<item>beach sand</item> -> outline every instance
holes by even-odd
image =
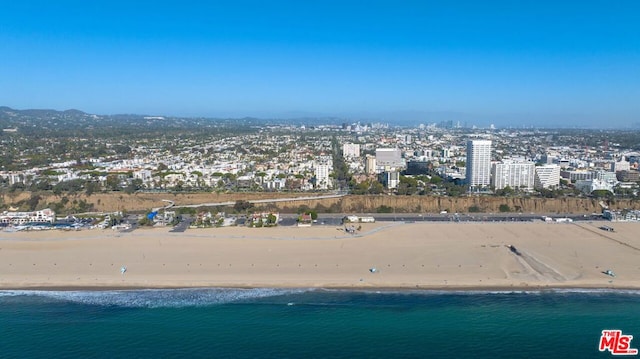
[[[590,288],[640,288],[640,223],[605,223],[615,228],[615,233],[600,230],[601,222],[547,223],[427,223],[384,223],[362,224],[362,230],[352,235],[332,226],[257,228],[237,227],[187,230],[183,233],[171,233],[168,228],[140,229],[126,234],[111,230],[0,232],[0,289],[30,288],[53,289],[90,288],[265,287],[376,288],[467,289]],[[602,272],[608,269],[615,271],[615,278]],[[510,250],[507,245],[515,246],[520,256]],[[120,270],[123,265],[128,269],[123,275]]]

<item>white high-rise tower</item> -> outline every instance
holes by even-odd
[[[492,142],[489,140],[468,140],[467,145],[466,174],[466,183],[472,188],[486,187],[490,185],[491,173],[491,146]]]

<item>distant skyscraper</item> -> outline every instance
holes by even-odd
[[[491,146],[492,142],[489,140],[468,140],[467,145],[466,172],[466,182],[472,188],[485,187],[490,185],[491,171]]]

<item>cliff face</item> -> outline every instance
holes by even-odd
[[[566,198],[558,199],[532,198],[471,197],[446,197],[412,196],[404,197],[384,195],[380,196],[348,196],[338,199],[311,201],[283,202],[276,205],[281,209],[288,208],[297,208],[302,205],[314,208],[319,205],[323,208],[331,208],[332,212],[351,213],[376,213],[380,207],[389,207],[400,213],[438,213],[442,211],[465,213],[470,211],[470,207],[476,207],[480,212],[491,213],[498,213],[502,204],[508,206],[511,212],[536,213],[570,213],[583,214],[600,213],[602,209],[597,200],[591,199]],[[607,204],[613,209],[631,208],[636,209],[640,208],[640,202],[625,200]]]
[[[349,213],[358,209],[366,209],[365,212],[375,212],[380,206],[394,207],[397,212],[418,212],[437,213],[444,210],[451,212],[469,212],[469,207],[476,207],[481,212],[500,212],[500,205],[507,205],[511,211],[518,212],[551,213],[557,212],[566,213],[584,213],[601,212],[601,208],[596,200],[574,199],[556,199],[522,198],[476,197],[408,197],[387,196],[365,197],[349,197],[344,199],[342,207]]]
[[[468,213],[470,208],[487,213],[498,213],[502,204],[508,206],[511,212],[536,213],[570,213],[581,214],[600,213],[602,209],[598,200],[574,198],[548,199],[544,198],[509,198],[485,196],[461,197],[408,196],[370,195],[351,195],[340,198],[277,202],[258,206],[284,212],[295,212],[301,205],[321,212],[346,213],[376,213],[380,208],[388,207],[398,213],[438,213],[444,210],[449,212]],[[79,201],[85,201],[93,206],[93,211],[145,211],[166,205],[163,199],[173,200],[178,205],[229,202],[244,200],[302,197],[309,197],[309,194],[271,193],[228,193],[224,194],[210,193],[177,194],[161,193],[139,193],[130,195],[123,193],[98,193],[90,196],[81,195],[67,196],[68,207]],[[25,211],[25,203],[35,194],[27,193],[4,195],[1,202],[7,207],[15,206]],[[640,201],[618,200],[605,203],[612,209],[640,209]],[[52,207],[52,204],[61,202],[64,196],[55,196],[51,194],[39,194],[38,208]]]

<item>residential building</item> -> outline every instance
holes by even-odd
[[[406,174],[409,175],[420,175],[427,174],[430,168],[430,162],[428,161],[412,160],[407,162],[407,167]]]
[[[348,158],[360,157],[360,144],[347,143],[343,145],[343,157]]]
[[[593,178],[605,182],[609,183],[613,185],[617,184],[618,181],[615,172],[603,171],[595,171],[593,174]]]
[[[395,171],[386,171],[378,175],[379,179],[379,182],[388,189],[393,189],[397,188],[400,182],[399,177],[400,173]]]
[[[594,175],[594,173],[589,171],[581,170],[583,171],[561,171],[560,176],[565,179],[569,180],[569,182],[574,183],[580,180],[588,180],[593,179]]]
[[[492,142],[489,140],[469,140],[467,144],[466,171],[466,180],[470,188],[475,188],[486,187],[490,185],[491,171],[491,146]]]
[[[586,194],[589,194],[597,190],[604,190],[613,193],[614,185],[611,183],[604,180],[596,179],[598,178],[594,178],[589,180],[579,180],[575,182],[575,187],[579,190]]]
[[[401,156],[401,150],[397,148],[376,148],[376,163],[377,167],[389,168],[398,168],[404,166],[404,162]]]
[[[315,177],[316,181],[315,186],[316,189],[321,189],[323,190],[332,187],[329,175],[332,167],[328,164],[319,164],[315,166]]]
[[[560,183],[560,166],[555,164],[546,164],[548,165],[536,166],[535,168],[535,172],[534,187],[538,189],[544,188],[546,189],[551,188],[558,187]]]
[[[534,188],[535,176],[535,166],[533,162],[526,161],[516,161],[506,160],[499,163],[492,164],[491,179],[492,186],[496,189],[502,189],[508,186],[509,187],[515,189],[519,188],[522,189],[530,190]]]
[[[376,172],[376,157],[371,155],[366,155],[365,162],[365,173],[368,174],[375,174]]]
[[[629,171],[630,169],[630,162],[626,161],[623,157],[620,161],[616,161],[611,163],[611,171],[614,172],[625,171]]]
[[[617,177],[618,180],[622,182],[636,182],[640,181],[640,172],[632,170],[625,170],[616,173]]]

